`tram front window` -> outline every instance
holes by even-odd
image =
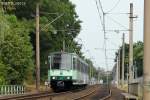
[[[52,69],[59,69],[70,70],[71,68],[71,55],[65,54],[55,54],[54,56],[53,54],[52,64],[51,68],[52,66]]]

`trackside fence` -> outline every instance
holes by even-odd
[[[0,95],[7,95],[20,94],[24,94],[25,90],[25,87],[22,85],[0,85]]]

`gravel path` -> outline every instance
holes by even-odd
[[[123,96],[120,94],[124,91],[122,91],[114,87],[112,87],[111,90],[112,92],[112,96],[108,99],[106,100],[124,100]]]

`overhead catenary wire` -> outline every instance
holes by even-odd
[[[106,12],[106,14],[115,15],[123,15],[121,14],[125,15],[129,15],[131,13],[126,13],[116,12],[112,13],[110,12]]]
[[[98,5],[97,0],[95,0],[96,5],[98,13],[100,20],[100,22],[103,28],[103,24],[101,13],[100,15],[100,11]],[[103,29],[103,30],[104,30],[105,29]]]
[[[101,0],[99,0],[99,4],[103,14],[104,14],[104,11],[102,5]]]
[[[106,39],[106,35],[105,26],[105,13],[103,9],[103,7],[101,1],[102,0],[99,0],[99,5],[101,9],[103,17],[103,21],[102,22],[103,24],[102,25],[104,33],[104,41]]]
[[[130,31],[125,25],[119,22],[118,21],[118,20],[113,19],[111,15],[113,14],[116,15],[120,14],[124,15],[122,14],[127,15],[131,13],[112,13],[113,10],[117,7],[120,2],[120,0],[118,0],[116,4],[109,10],[106,12],[104,12],[102,5],[100,0],[99,1],[99,6],[101,7],[97,7],[99,11],[98,10],[99,14],[101,17],[100,17],[102,20],[102,17],[103,16],[103,20],[102,22],[101,20],[103,29],[104,35],[104,42],[103,46],[104,50],[105,54],[104,52],[105,58],[105,65],[107,69],[108,72],[109,65],[108,62],[110,62],[108,61],[112,59],[108,58],[109,57],[109,53],[107,51],[107,46],[108,48],[107,43],[107,39],[108,39],[108,44],[109,42],[110,41],[111,43],[111,44],[115,46],[116,47],[118,47],[118,42],[117,44],[111,42],[113,42],[113,41],[109,40],[107,37],[107,34],[105,33],[109,32],[113,32],[120,33],[120,31]],[[105,20],[106,15],[110,15],[110,17],[108,16],[109,19],[113,21],[112,22],[116,23],[117,25],[121,27],[121,29],[109,30],[105,30],[108,29],[104,26],[106,25]],[[100,11],[100,10],[100,8],[102,12],[101,14]],[[104,14],[102,15],[100,15],[102,14]]]
[[[104,34],[104,41],[106,38],[105,32],[106,34],[105,28],[105,24],[104,26],[105,22],[104,21],[105,13],[103,9],[101,1],[99,0],[99,7],[98,4],[97,0],[95,0],[96,5],[98,13],[102,27]],[[101,15],[100,11],[101,8],[102,13],[102,17]],[[104,43],[103,47],[104,49],[105,41]],[[102,18],[103,15],[103,20]],[[100,5],[100,9],[99,8]]]
[[[102,11],[103,21],[101,21],[103,23],[101,23],[103,28],[104,36],[104,46],[103,44],[104,48],[104,50],[105,54],[104,52],[105,60],[105,64],[107,72],[108,72],[108,60],[106,59],[108,58],[107,55],[107,45],[106,41],[107,41],[105,27],[105,13],[103,9],[101,1],[99,0],[99,4]],[[107,86],[109,84],[108,81],[108,73],[107,74]],[[96,1],[96,5],[98,6],[97,3],[97,1],[95,0]],[[98,8],[97,6],[98,12],[99,10],[99,6]],[[100,11],[99,14],[100,16]],[[101,20],[101,16],[100,19]],[[109,86],[108,87],[109,89]]]
[[[105,24],[105,13],[103,9],[101,1],[99,0],[99,5],[102,12],[103,20],[102,19],[98,5],[97,0],[95,0],[97,8],[99,15],[99,19],[100,17],[101,24],[103,28],[104,36],[104,42],[103,47],[105,51],[104,50],[105,54],[104,52],[105,56],[105,60],[106,66],[107,68],[107,54],[106,49],[107,51],[106,40],[107,38],[106,37]],[[108,71],[108,68],[107,69]]]
[[[116,4],[109,10],[105,13],[108,13],[112,11],[117,7],[121,0],[118,0]]]
[[[102,0],[99,0],[99,7],[98,5],[96,0],[95,0],[96,2],[97,9],[100,17],[101,23],[103,28],[104,36],[104,41],[103,45],[105,58],[105,64],[108,72],[108,61],[107,57],[108,59],[107,55],[108,57],[107,52],[107,39],[106,32],[107,34],[106,30],[107,32],[105,25],[105,18],[106,14],[130,14],[128,13],[111,13],[111,11],[115,9],[115,7],[119,4],[120,0],[116,3],[114,7],[107,12],[104,11],[103,8],[101,1]],[[129,31],[129,29],[128,29],[123,25],[118,22],[112,18],[110,18],[111,20],[120,26],[124,28],[124,29],[119,30],[121,31]],[[107,31],[112,31],[117,32],[117,30],[109,30]],[[101,8],[102,14],[101,16],[100,10]]]
[[[113,46],[118,47],[118,44],[116,43],[113,42],[115,41],[110,41],[110,39],[108,39],[108,43],[109,41]],[[121,43],[120,41],[119,45]],[[121,37],[120,40],[122,39]]]
[[[58,19],[64,15],[64,13],[58,16],[53,20],[41,28],[41,30],[43,30],[48,29],[46,28]]]
[[[108,18],[113,21],[113,22],[117,24],[121,27],[127,30],[130,30],[128,28],[117,21],[111,17],[109,16],[106,17]]]
[[[106,41],[107,41],[106,35],[105,22],[105,15],[109,13],[115,9],[118,5],[120,2],[120,0],[118,0],[118,2],[114,5],[112,9],[111,9],[106,12],[104,12],[102,5],[100,0],[99,1],[100,7],[103,13],[103,24],[104,38],[104,45],[103,46],[105,50],[105,61],[107,69],[108,72],[108,66],[107,62],[108,64],[107,59],[108,61],[107,57],[108,59],[107,54],[107,45]],[[111,20],[119,25],[124,28],[128,30],[125,26],[116,21],[112,19]],[[130,14],[128,13],[118,13],[121,14]],[[112,13],[111,12],[111,14],[112,14]]]

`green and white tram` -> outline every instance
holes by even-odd
[[[55,53],[51,53],[48,57],[49,66],[48,75],[48,80],[51,86],[51,88],[55,90],[60,89],[71,89],[73,87],[79,87],[83,86],[84,87],[88,84],[89,80],[88,70],[89,68],[88,69],[88,64],[80,58],[76,54],[72,53],[62,52],[53,52]]]

